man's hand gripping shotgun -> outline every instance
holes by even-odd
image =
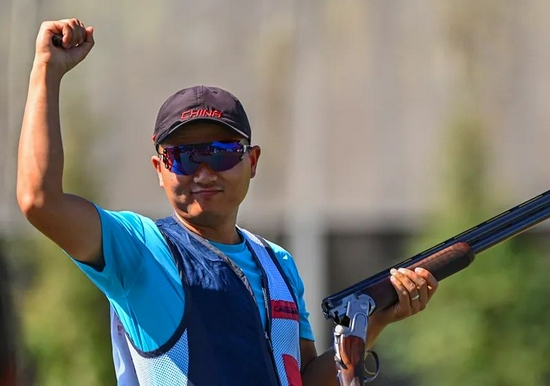
[[[393,305],[398,301],[398,297],[390,281],[390,269],[403,267],[410,269],[421,267],[431,272],[438,281],[442,280],[470,265],[476,254],[519,234],[536,225],[550,217],[550,190],[538,196],[502,213],[427,250],[324,299],[321,304],[325,318],[335,321],[334,337],[335,360],[341,386],[358,386],[375,379],[379,370],[378,358],[374,352],[369,351],[375,361],[375,369],[372,373],[365,368],[365,340],[368,328],[368,316]]]

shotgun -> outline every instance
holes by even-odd
[[[358,386],[375,379],[379,371],[378,358],[374,352],[368,350],[375,360],[375,371],[371,372],[365,368],[365,339],[368,327],[368,316],[394,305],[399,299],[389,279],[391,269],[406,268],[413,270],[418,267],[427,269],[440,281],[469,266],[477,255],[485,250],[517,235],[542,222],[550,217],[550,190],[549,190],[486,221],[393,266],[332,295],[322,300],[321,308],[326,319],[331,319],[336,325],[334,329],[334,349],[339,381],[342,386]]]

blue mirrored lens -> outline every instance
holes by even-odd
[[[164,149],[164,158],[166,167],[171,171],[179,175],[191,175],[196,173],[201,165],[206,164],[212,171],[219,172],[231,169],[244,159],[242,158],[248,147],[239,141],[232,142],[212,142],[203,144],[168,147]]]

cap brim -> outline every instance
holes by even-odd
[[[241,136],[246,139],[250,139],[250,137],[240,130],[226,122],[222,120],[212,117],[196,117],[198,118],[189,119],[178,124],[171,128],[156,139],[154,143],[159,144],[172,134],[177,130],[188,124],[193,123],[204,121],[214,122],[222,125],[232,130]]]

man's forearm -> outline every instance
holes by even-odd
[[[339,386],[333,348],[331,348],[318,356],[310,362],[304,370],[302,375],[303,385],[306,386]],[[371,349],[375,341],[386,326],[385,322],[374,316],[370,320],[366,338],[365,349]]]
[[[19,201],[22,208],[28,210],[37,205],[44,205],[48,195],[57,195],[62,193],[63,153],[59,116],[59,94],[61,75],[44,64],[35,63],[30,76],[28,96],[22,126],[19,147],[17,188]]]
[[[303,386],[339,386],[334,358],[334,353],[333,349],[329,349],[310,362],[303,372],[302,376]]]
[[[369,318],[369,322],[366,340],[365,346],[366,350],[370,350],[373,346],[375,341],[384,329],[388,324],[387,322],[380,319],[381,316],[378,314],[374,314]]]

